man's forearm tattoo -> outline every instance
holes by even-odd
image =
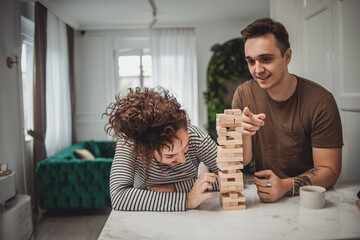
[[[318,168],[313,168],[300,175],[293,178],[293,189],[289,190],[286,194],[286,196],[291,196],[298,195],[299,193],[299,189],[301,186],[312,185],[312,183],[311,178],[315,177],[320,169]]]

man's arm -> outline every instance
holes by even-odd
[[[258,189],[258,194],[262,202],[275,202],[282,198],[285,195],[290,196],[299,194],[299,187],[307,185],[315,185],[330,188],[336,183],[341,171],[341,164],[342,148],[313,148],[313,154],[314,168],[311,169],[293,178],[280,179],[277,175],[270,170],[264,170],[256,173],[255,183]],[[267,187],[267,179],[271,180],[271,186]],[[260,179],[256,177],[265,177],[266,179]],[[291,183],[294,179],[294,185]]]
[[[295,195],[299,194],[299,187],[307,185],[312,185],[321,186],[325,188],[329,188],[333,186],[336,182],[340,175],[342,162],[342,148],[313,148],[313,154],[314,168],[294,178],[294,193],[292,193],[292,188],[286,195]]]

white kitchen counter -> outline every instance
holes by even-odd
[[[218,240],[229,239],[244,239],[248,240],[253,239],[329,239],[360,238],[360,209],[354,202],[358,199],[356,195],[360,188],[360,181],[355,182],[337,183],[334,188],[330,189],[326,192],[326,203],[324,208],[313,210],[300,207],[299,202],[299,196],[285,198],[275,203],[262,203],[257,196],[255,185],[246,185],[243,193],[246,198],[247,210],[223,211],[219,203],[219,195],[202,203],[197,209],[184,212],[138,212],[112,211],[99,237],[100,240],[110,239],[177,239],[181,240],[190,239],[214,239]]]

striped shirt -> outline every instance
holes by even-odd
[[[112,206],[114,210],[136,211],[186,211],[186,204],[187,194],[191,189],[198,176],[198,168],[201,161],[213,172],[217,174],[219,170],[216,164],[217,149],[217,145],[208,135],[203,133],[198,127],[192,126],[188,126],[189,142],[189,148],[185,155],[186,159],[185,163],[172,166],[161,163],[153,158],[152,164],[148,171],[146,179],[146,166],[138,158],[133,155],[132,150],[129,145],[122,140],[118,140],[115,154],[111,169],[110,180],[110,191]],[[158,192],[147,190],[147,186],[165,184],[169,184],[174,183],[176,192]],[[213,190],[219,190],[218,179],[213,185]],[[135,182],[139,182],[140,187],[135,187]]]

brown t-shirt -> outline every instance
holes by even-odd
[[[234,95],[232,104],[232,108],[242,109],[247,106],[253,114],[266,113],[265,124],[252,138],[255,167],[256,171],[270,169],[281,178],[294,177],[314,167],[312,155],[312,147],[321,148],[341,148],[343,144],[341,119],[339,113],[335,100],[330,92],[319,85],[309,80],[303,78],[297,77],[297,86],[293,95],[285,101],[281,102],[277,102],[270,97],[266,90],[261,89],[256,81],[252,80],[239,85]]]

